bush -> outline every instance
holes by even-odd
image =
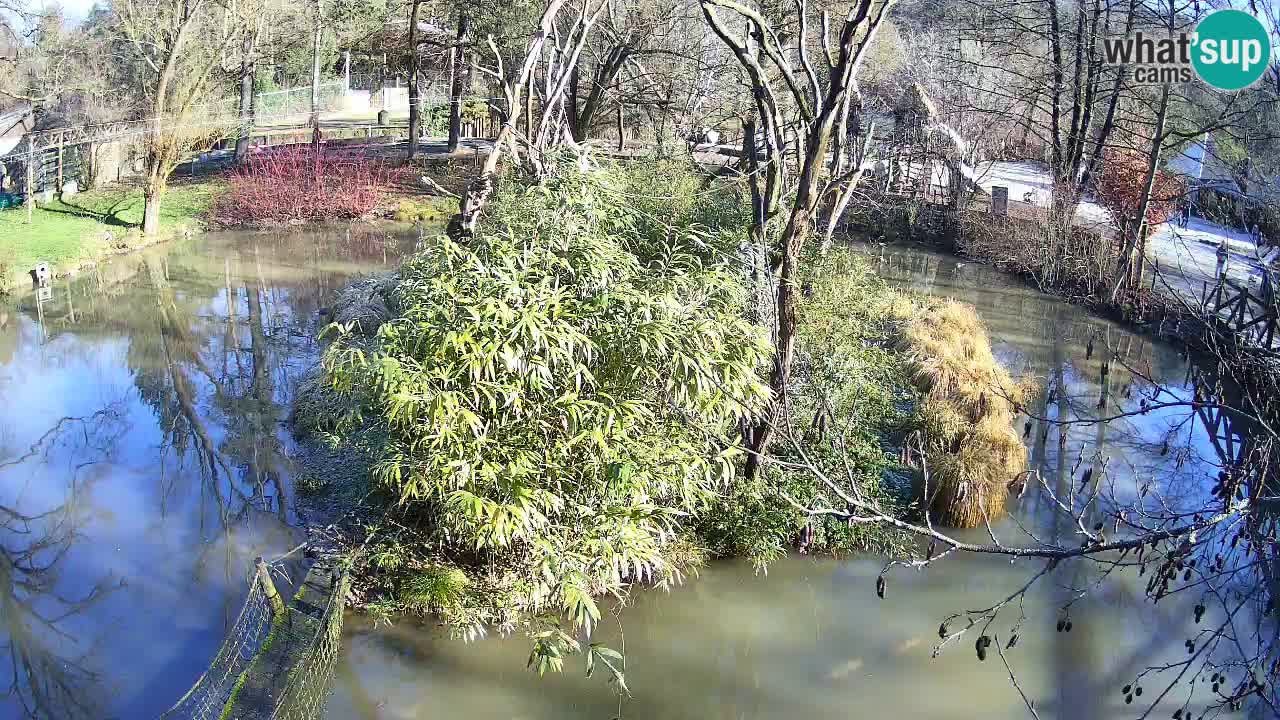
[[[383,162],[366,156],[365,148],[355,146],[335,147],[323,146],[318,150],[309,145],[294,145],[251,154],[231,175],[228,190],[215,204],[215,218],[223,224],[234,225],[359,218],[374,211],[385,195],[388,183],[388,171]]]
[[[826,257],[810,256],[804,260],[796,353],[787,405],[789,433],[773,446],[773,455],[794,465],[812,462],[819,471],[890,510],[903,504],[908,488],[891,486],[885,479],[905,475],[893,451],[912,424],[916,395],[910,384],[904,359],[894,346],[901,319],[916,311],[914,305],[898,292],[889,288],[850,250],[835,248]],[[784,498],[808,507],[843,508],[843,501],[810,471],[770,463],[752,483],[738,483],[716,506],[699,517],[698,531],[716,556],[747,556],[760,568],[798,542],[805,551],[837,553],[865,550],[896,553],[903,549],[904,536],[872,525],[848,525],[832,518],[811,518]]]
[[[965,215],[963,228],[957,239],[957,247],[963,255],[989,262],[1006,271],[1030,277],[1043,289],[1096,299],[1108,292],[1118,271],[1120,256],[1119,248],[1113,237],[1088,228],[1054,222],[1048,218],[1038,221],[1009,218],[994,218],[984,212]]]
[[[349,425],[377,438],[375,478],[417,519],[413,547],[426,548],[405,566],[467,565],[475,593],[493,590],[464,616],[479,622],[512,623],[514,610],[568,617],[581,628],[599,618],[593,596],[639,581],[664,583],[680,577],[675,558],[696,556],[681,537],[685,518],[700,511],[730,485],[740,453],[727,438],[766,396],[755,370],[769,357],[763,333],[740,318],[746,295],[739,280],[709,260],[741,240],[737,232],[712,225],[668,191],[687,186],[669,176],[609,170],[570,172],[529,189],[506,189],[495,199],[479,232],[464,246],[439,236],[402,268],[393,318],[380,327],[373,345],[343,328],[323,360],[330,382],[357,404]],[[641,218],[630,203],[637,195],[648,199]]]

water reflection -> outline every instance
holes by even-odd
[[[285,234],[212,234],[118,259],[73,282],[54,285],[47,299],[31,294],[0,310],[0,618],[0,718],[154,717],[180,696],[210,661],[241,602],[246,571],[253,556],[281,554],[297,543],[291,495],[291,440],[284,422],[297,377],[315,360],[322,305],[351,275],[392,266],[414,240],[337,228]]]
[[[984,609],[1008,597],[1016,598],[990,630],[1002,644],[1016,628],[1021,641],[1007,652],[1020,686],[1044,719],[1132,717],[1145,711],[1163,686],[1156,682],[1140,704],[1126,705],[1120,687],[1146,668],[1187,657],[1183,642],[1195,632],[1191,609],[1197,598],[1184,592],[1153,606],[1146,598],[1146,580],[1135,572],[1117,573],[1097,587],[1094,567],[1075,562],[1047,576],[1020,601],[1015,594],[1043,564],[961,556],[917,573],[893,573],[885,601],[876,600],[874,587],[885,560],[867,557],[838,561],[791,557],[774,564],[763,578],[741,563],[718,563],[670,594],[637,590],[631,604],[602,624],[595,639],[626,651],[631,698],[620,700],[601,677],[586,680],[578,667],[543,680],[524,669],[529,644],[522,638],[490,638],[470,645],[447,638],[437,627],[407,623],[375,629],[358,618],[350,618],[331,718],[776,718],[783,717],[1024,718],[1030,716],[998,656],[977,662],[970,637],[933,658],[939,621],[956,611]],[[1036,405],[1020,420],[1032,462],[1056,497],[1070,498],[1087,468],[1113,504],[1143,494],[1174,505],[1202,504],[1221,459],[1203,422],[1187,407],[1172,407],[1104,422],[1090,422],[1135,408],[1161,384],[1165,399],[1192,397],[1192,366],[1176,350],[1040,294],[992,270],[919,249],[864,247],[880,273],[892,282],[921,292],[955,297],[978,306],[1002,360],[1042,386]],[[1014,505],[1014,517],[992,530],[1012,542],[1026,528],[1055,543],[1072,544],[1077,528],[1042,488],[1032,487]],[[1186,697],[1175,692],[1156,703],[1151,717],[1170,717]],[[1105,516],[1108,507],[1099,501],[1081,519],[1090,524]],[[1072,632],[1055,631],[1065,605],[1069,607]],[[1058,430],[1057,417],[1082,421]],[[965,537],[986,542],[984,530]]]
[[[1034,378],[1039,387],[1033,406],[1019,421],[1029,447],[1031,463],[1062,498],[1071,493],[1070,478],[1089,468],[1115,502],[1129,502],[1144,490],[1157,491],[1162,500],[1178,507],[1202,507],[1210,487],[1203,481],[1222,467],[1225,459],[1215,438],[1189,404],[1123,416],[1140,408],[1144,398],[1153,406],[1192,400],[1198,370],[1184,353],[1170,345],[1132,332],[1073,305],[1054,300],[992,268],[923,249],[873,245],[859,246],[880,275],[899,287],[931,295],[953,297],[975,305],[989,329],[998,357],[1018,374]],[[1047,493],[1028,493],[1022,500],[1024,515],[1054,516]],[[1110,508],[1100,505],[1090,522]],[[1069,426],[1054,425],[1060,419],[1076,421]]]
[[[91,669],[94,647],[67,630],[73,618],[90,611],[108,594],[122,587],[110,574],[78,584],[88,589],[78,596],[63,594],[64,559],[75,543],[84,539],[82,528],[90,521],[91,508],[83,501],[101,479],[99,464],[107,459],[110,446],[117,440],[122,429],[117,408],[105,408],[85,418],[63,418],[20,455],[7,447],[2,454],[14,458],[0,464],[0,471],[14,468],[57,447],[73,450],[82,460],[69,470],[62,493],[53,492],[46,503],[33,503],[27,498],[40,490],[25,485],[17,495],[6,492],[0,502],[0,638],[0,654],[7,655],[13,667],[5,694],[29,717],[62,718],[93,718],[102,696],[98,673]],[[37,504],[37,510],[20,509]]]

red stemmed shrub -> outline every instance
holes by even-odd
[[[362,147],[321,147],[317,150],[308,144],[262,150],[249,155],[244,163],[231,173],[228,190],[215,204],[216,219],[223,224],[234,225],[359,218],[373,212],[385,195],[390,175],[384,162],[369,157]]]

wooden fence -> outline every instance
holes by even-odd
[[[1247,287],[1232,286],[1220,279],[1212,290],[1205,286],[1202,298],[1202,306],[1205,311],[1206,318],[1217,323],[1221,329],[1235,336],[1237,340],[1265,351],[1273,351],[1275,344],[1278,313],[1274,291],[1268,289],[1274,286],[1264,276],[1263,291],[1253,292]]]

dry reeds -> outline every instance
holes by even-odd
[[[926,468],[925,503],[935,522],[956,527],[974,527],[1003,513],[1009,486],[1026,468],[1026,451],[1013,427],[1015,407],[1025,402],[1027,392],[994,357],[984,326],[972,306],[954,301],[941,301],[922,307],[904,323],[903,342],[914,385],[923,395],[920,411],[923,427],[922,447]]]

